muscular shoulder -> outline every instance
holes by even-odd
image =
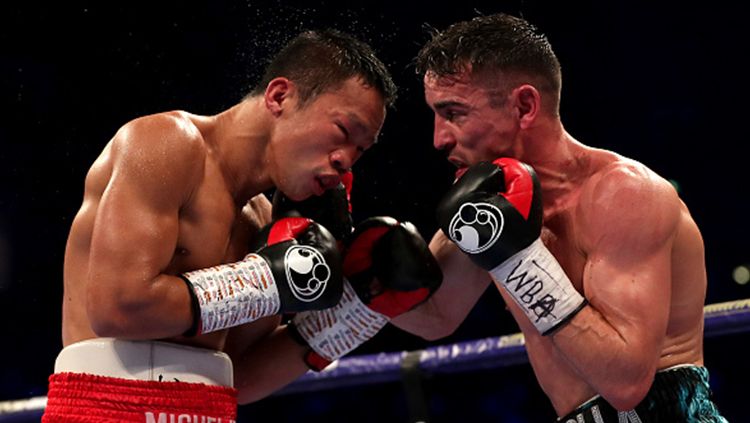
[[[192,161],[204,157],[205,149],[202,136],[200,132],[186,113],[174,111],[150,115],[132,120],[119,129],[113,140],[113,147],[119,154],[139,154],[143,160],[185,160]],[[146,153],[156,154],[146,157]]]
[[[204,165],[206,157],[206,147],[202,136],[187,114],[182,112],[170,112],[146,116],[132,120],[119,129],[109,145],[113,172],[114,183],[137,187],[143,196],[151,196],[157,200],[160,196],[166,202],[169,198],[182,204],[191,194],[193,189],[203,177]]]
[[[645,248],[662,244],[673,236],[678,224],[681,208],[681,203],[676,192],[670,183],[642,164],[625,158],[616,158],[596,171],[582,187],[580,202],[576,217],[590,235],[588,240],[595,244],[604,243],[612,245],[640,245]]]
[[[142,117],[132,120],[119,129],[112,142],[112,150],[116,160],[122,164],[136,162],[141,171],[148,171],[155,168],[167,178],[173,173],[178,177],[186,177],[191,174],[200,173],[202,166],[196,166],[205,159],[206,150],[202,135],[187,114],[182,112],[167,112]]]

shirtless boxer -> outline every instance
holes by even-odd
[[[338,186],[342,176],[375,140],[385,119],[385,107],[394,100],[395,88],[386,69],[365,44],[337,31],[305,32],[291,41],[270,63],[260,84],[240,103],[215,116],[199,116],[178,110],[134,119],[119,130],[87,173],[83,203],[72,224],[64,262],[63,345],[52,376],[44,421],[202,421],[229,422],[236,418],[236,404],[256,400],[287,384],[309,368],[303,359],[311,354],[312,337],[303,338],[279,325],[281,313],[327,308],[341,303],[353,284],[342,282],[342,258],[330,232],[312,220],[298,217],[270,220],[271,206],[262,193],[274,187],[296,202]],[[400,232],[398,223],[387,221],[385,232]],[[333,361],[345,352],[336,350],[325,357]],[[430,276],[438,281],[439,269]]]
[[[524,335],[530,363],[561,422],[724,422],[709,396],[708,372],[703,365],[703,307],[706,290],[706,273],[702,237],[688,210],[669,183],[642,164],[612,152],[585,146],[564,130],[559,113],[561,79],[560,66],[545,36],[524,20],[501,14],[460,22],[433,37],[418,54],[417,67],[424,80],[426,102],[434,111],[434,144],[458,168],[457,181],[438,207],[439,231],[429,245],[443,268],[444,284],[425,304],[395,319],[393,324],[431,340],[452,333],[493,279]]]

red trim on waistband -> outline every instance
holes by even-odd
[[[176,381],[168,382],[131,380],[77,373],[60,373],[50,375],[47,407],[41,422],[46,423],[71,422],[100,422],[208,423],[235,423],[237,408],[237,390],[233,388],[214,386],[198,383],[189,383]]]

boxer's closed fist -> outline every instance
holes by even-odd
[[[249,254],[241,261],[186,273],[181,276],[187,282],[194,299],[195,327],[197,333],[205,333],[250,322],[270,315],[331,307],[338,302],[343,290],[341,260],[335,240],[328,230],[309,219],[296,217],[280,219],[268,225],[259,233],[255,242],[258,246],[255,252]]]
[[[438,288],[442,281],[442,273],[426,243],[410,223],[400,223],[389,217],[374,217],[366,220],[356,227],[348,242],[344,262],[344,275],[349,280],[344,282],[344,293],[339,303],[333,308],[300,313],[295,316],[291,328],[300,340],[311,347],[305,358],[311,369],[320,370],[336,359],[346,354],[372,337],[392,318],[409,310],[424,301]]]

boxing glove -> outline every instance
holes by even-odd
[[[279,219],[266,226],[257,236],[261,241],[254,251],[240,261],[185,273],[180,275],[187,284],[193,301],[194,323],[187,335],[206,333],[254,321],[262,317],[284,313],[331,307],[338,303],[343,291],[343,281],[341,259],[335,240],[328,230],[309,219],[297,217]]]
[[[491,162],[482,162],[470,167],[455,183],[440,202],[437,209],[437,218],[442,231],[479,266],[489,271],[496,283],[508,292],[542,335],[549,335],[580,311],[587,303],[572,285],[562,268],[540,239],[542,224],[542,202],[540,185],[534,170],[529,166],[514,159],[502,158]]]
[[[312,311],[296,314],[289,328],[290,333],[300,342],[309,347],[304,359],[312,370],[321,370],[333,361],[348,353],[375,335],[392,318],[413,308],[427,299],[442,283],[442,273],[438,264],[425,242],[411,223],[398,223],[395,219],[384,217],[375,217],[366,220],[356,227],[348,241],[343,266],[345,277],[343,294],[339,303],[330,309]]]
[[[293,216],[310,218],[328,229],[337,240],[342,240],[352,232],[353,226],[351,211],[350,194],[354,175],[350,171],[343,174],[339,185],[326,191],[321,196],[314,196],[302,201],[294,201],[290,199],[279,190],[275,192],[272,201],[272,218],[276,219]]]

